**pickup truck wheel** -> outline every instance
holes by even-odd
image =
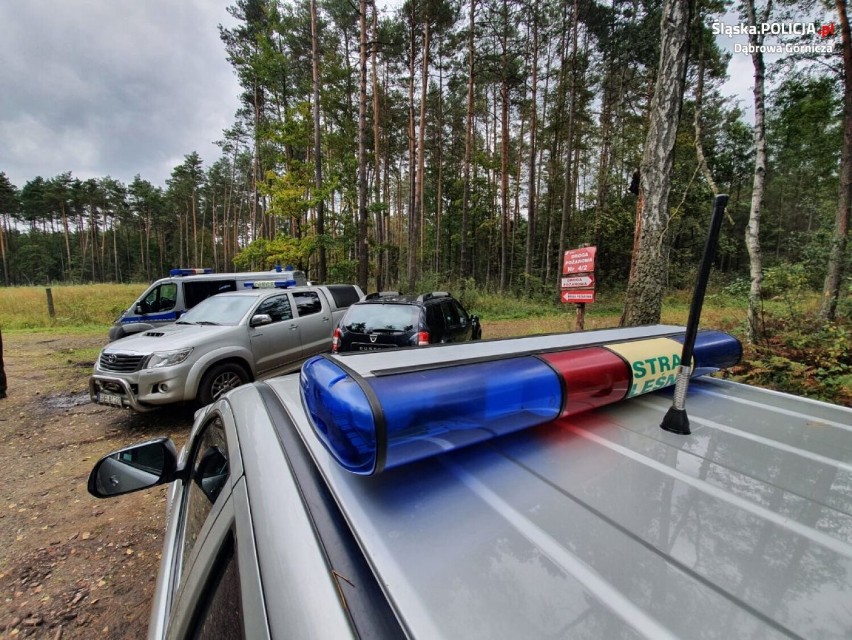
[[[197,398],[200,404],[207,405],[217,400],[221,395],[234,388],[246,383],[250,378],[243,367],[234,363],[224,363],[213,367],[205,374],[200,384]]]

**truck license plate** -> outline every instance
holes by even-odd
[[[118,394],[110,393],[102,391],[98,393],[98,403],[103,404],[119,407],[123,407],[122,396]]]

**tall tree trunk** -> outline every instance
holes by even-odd
[[[441,42],[439,39],[438,90],[438,119],[436,129],[436,155],[437,171],[435,225],[435,273],[442,273],[441,257],[442,245],[441,239],[443,216],[443,129],[444,125],[443,96],[443,60],[441,54]]]
[[[193,249],[193,265],[196,266],[200,265],[199,259],[198,242],[197,208],[197,193],[195,184],[193,183],[191,194],[191,210]]]
[[[500,205],[501,218],[499,292],[504,292],[507,286],[509,273],[509,262],[508,258],[510,241],[509,234],[509,171],[508,166],[509,144],[509,127],[508,80],[506,73],[508,66],[508,31],[509,27],[508,8],[508,0],[503,0],[502,35],[502,67],[503,71],[501,81],[501,179],[500,192],[501,196]]]
[[[574,0],[572,16],[571,74],[570,96],[567,128],[566,135],[565,166],[560,228],[559,235],[559,250],[556,264],[561,264],[563,255],[567,248],[567,235],[573,201],[573,174],[572,170],[574,123],[576,105],[577,79],[577,70],[578,20],[578,0]],[[561,280],[561,269],[557,269],[557,281]]]
[[[754,134],[755,159],[751,205],[748,225],[746,231],[746,245],[749,252],[751,284],[749,293],[747,339],[751,343],[761,340],[764,334],[762,319],[762,259],[759,235],[766,174],[765,103],[765,67],[762,53],[760,48],[764,40],[763,34],[749,34],[749,42],[752,46],[753,51],[751,55],[754,69],[754,86],[753,90],[755,115]],[[755,10],[755,0],[746,0],[745,5],[749,25],[756,26],[767,22],[771,12],[772,0],[768,1],[763,14],[758,20]]]
[[[416,239],[420,245],[420,254],[422,258],[424,223],[425,218],[424,201],[425,179],[425,139],[429,68],[430,36],[430,18],[428,10],[424,8],[423,22],[424,30],[422,54],[421,95],[417,147],[417,161],[416,198],[415,206],[418,218],[418,233]],[[428,7],[428,2],[423,2],[424,7]]]
[[[64,201],[60,201],[61,221],[62,219],[64,237],[67,259],[67,272],[66,277],[71,276],[72,260],[70,248],[70,235],[68,219],[66,212]]]
[[[843,61],[844,96],[843,101],[843,145],[841,151],[840,181],[838,202],[828,262],[827,274],[824,282],[820,316],[823,320],[834,321],[837,305],[840,295],[844,264],[846,259],[850,213],[852,205],[852,36],[848,17],[846,0],[835,0],[840,24]]]
[[[8,221],[5,215],[0,216],[0,260],[2,260],[4,279],[4,285],[8,287],[10,283],[7,251],[7,241],[6,239],[8,231]]]
[[[367,209],[366,141],[368,132],[366,112],[367,106],[367,0],[360,0],[359,20],[360,35],[359,101],[358,144],[358,228],[357,241],[359,246],[358,259],[358,276],[359,286],[366,292],[368,285],[369,263],[369,247],[367,233],[368,226],[367,221],[368,214]]]
[[[703,134],[701,118],[702,113],[705,66],[705,62],[703,40],[699,40],[699,46],[697,80],[695,95],[694,130],[695,134],[695,146],[697,159],[700,169],[714,196],[720,193],[708,165],[703,149]]]
[[[319,240],[318,255],[318,281],[322,283],[327,281],[327,261],[326,248],[324,240],[325,226],[322,161],[320,118],[320,98],[319,47],[316,0],[310,0],[310,11],[312,47],[312,100],[314,135],[314,182],[315,192],[314,196],[317,200],[316,209],[316,232]]]
[[[376,290],[381,292],[384,288],[385,276],[384,269],[386,253],[385,242],[386,242],[384,221],[385,211],[384,207],[380,206],[383,200],[382,195],[382,187],[380,143],[380,111],[378,73],[377,66],[378,34],[378,15],[375,3],[374,2],[372,16],[371,74],[373,97],[372,103],[373,115],[374,169],[374,201],[376,205],[376,228],[375,235],[377,251],[376,270]]]
[[[462,209],[460,236],[460,251],[459,274],[462,278],[471,274],[468,268],[468,235],[471,186],[470,174],[473,146],[474,84],[475,58],[475,20],[476,0],[470,0],[468,50],[468,76],[465,145],[463,167],[463,186]]]
[[[663,255],[666,227],[670,217],[668,202],[674,158],[674,151],[684,88],[689,48],[689,30],[695,0],[665,0],[662,13],[659,69],[651,106],[650,124],[640,168],[641,177],[640,186],[644,199],[638,255],[634,256],[636,269],[629,279],[622,322],[628,326],[658,323],[660,319],[665,279],[665,261]]]
[[[530,131],[528,185],[527,237],[525,257],[525,272],[524,277],[527,290],[529,293],[530,280],[532,275],[536,217],[536,164],[537,108],[537,86],[538,64],[538,0],[532,0],[532,56],[530,108]]]
[[[416,57],[416,39],[415,35],[416,19],[416,2],[412,1],[409,29],[410,40],[409,63],[409,124],[408,128],[409,156],[408,232],[407,245],[408,249],[407,262],[407,286],[411,292],[415,292],[419,278],[418,267],[419,212],[416,206],[417,177],[416,146],[414,111],[414,92]]]

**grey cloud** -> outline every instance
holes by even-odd
[[[218,149],[213,143],[232,122],[239,89],[218,34],[217,24],[231,24],[224,5],[202,0],[69,0],[30,0],[23,2],[0,3],[0,137],[0,167],[18,187],[38,175],[48,178],[68,170],[80,178],[110,176],[129,183],[136,173],[156,184],[163,185],[175,164],[192,151],[198,151],[208,165],[218,157]]]

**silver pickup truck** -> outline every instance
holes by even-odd
[[[273,282],[263,282],[255,289],[218,294],[201,302],[186,313],[176,322],[147,330],[112,342],[99,353],[89,384],[91,400],[95,403],[132,409],[141,412],[177,402],[194,400],[203,405],[211,402],[230,389],[250,381],[297,368],[306,358],[330,349],[333,331],[348,306],[364,297],[363,292],[355,285],[304,286],[287,289],[276,289]]]
[[[377,353],[325,354],[306,361],[300,373],[244,385],[200,411],[180,458],[170,440],[160,438],[107,455],[91,472],[88,491],[101,498],[171,482],[169,517],[148,637],[515,639],[522,638],[659,639],[850,638],[852,634],[852,410],[702,375],[732,365],[742,356],[738,341],[719,331],[699,332],[689,367],[694,375],[685,398],[692,433],[682,436],[659,427],[672,403],[673,372],[680,364],[683,328],[656,326],[426,347]]]

